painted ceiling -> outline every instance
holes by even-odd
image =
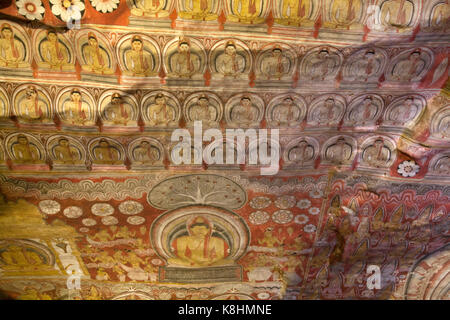
[[[444,0],[163,0],[9,0],[0,5],[0,299],[140,299],[149,300],[188,299],[449,299],[450,121],[449,68],[450,4]],[[173,156],[180,143],[170,138],[177,127],[194,134],[194,122],[225,135],[228,129],[252,129],[279,133],[280,154],[275,175],[260,174],[267,164],[253,161],[215,163],[200,155],[216,156],[209,140],[182,150],[193,156],[192,162],[177,164]],[[250,142],[230,144],[232,149],[249,153],[257,147]]]

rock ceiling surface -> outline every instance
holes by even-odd
[[[450,150],[449,59],[449,2],[441,0],[253,0],[157,0],[49,0],[2,1],[0,12],[0,297],[11,299],[448,299],[449,269]],[[193,134],[195,120],[221,134],[232,128],[268,130],[270,151],[280,146],[276,175],[263,175],[261,162],[210,162],[219,150],[208,141],[187,146],[171,139],[174,129],[181,128]],[[249,154],[258,148],[251,142],[230,144],[231,149]],[[193,156],[192,162],[177,164],[175,153]],[[371,285],[371,267],[380,280]]]

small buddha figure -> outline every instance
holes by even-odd
[[[312,0],[283,0],[281,18],[275,19],[275,23],[279,24],[297,26],[312,26],[314,23],[310,18],[312,12],[313,6]]]
[[[371,166],[379,168],[380,167],[386,167],[387,164],[391,157],[391,152],[389,148],[385,146],[383,138],[379,138],[375,140],[373,145],[366,148],[363,153],[363,160]]]
[[[251,99],[247,96],[243,96],[240,101],[240,104],[233,107],[231,111],[231,120],[236,123],[241,125],[248,126],[254,125],[258,121],[258,117],[259,111],[252,103]]]
[[[322,81],[327,80],[331,80],[336,72],[336,71],[339,66],[335,58],[336,54],[332,54],[326,49],[321,49],[320,51],[312,56],[307,66],[306,73],[306,77],[312,80],[320,80]]]
[[[435,29],[444,30],[448,30],[450,27],[450,5],[448,0],[444,3],[439,3],[433,8],[430,21],[430,26]]]
[[[444,157],[440,159],[439,159],[436,164],[434,170],[437,173],[445,175],[450,175],[450,157]]]
[[[138,35],[135,35],[131,40],[131,50],[126,51],[125,56],[125,63],[128,69],[124,71],[125,76],[126,75],[142,77],[146,77],[150,76],[154,74],[153,69],[154,69],[153,60],[151,54],[145,50],[144,50],[142,38]]]
[[[351,159],[352,153],[352,147],[346,142],[345,138],[341,137],[337,139],[336,143],[330,146],[326,151],[326,159],[335,164],[340,164],[349,163]]]
[[[177,237],[170,246],[175,257],[168,259],[169,265],[175,265],[189,267],[205,267],[210,266],[231,264],[233,262],[226,259],[229,254],[229,249],[227,244],[222,238],[212,235],[213,231],[211,223],[204,217],[198,216],[191,221],[186,227],[189,235]]]
[[[211,13],[212,5],[212,0],[185,0],[185,11],[180,11],[180,17],[186,19],[191,19],[195,20],[208,21],[215,20],[218,18],[218,14]]]
[[[3,23],[0,29],[1,34],[0,41],[0,67],[15,68],[25,68],[30,67],[30,64],[24,60],[25,58],[25,54],[24,49],[19,40],[15,39],[13,30],[10,24],[6,23]]]
[[[214,125],[216,122],[217,112],[216,108],[210,105],[208,97],[203,93],[199,98],[196,104],[193,105],[190,110],[190,115],[191,121],[202,121],[202,125],[203,124],[210,126]]]
[[[148,164],[152,165],[160,159],[160,153],[158,149],[152,146],[149,142],[144,140],[139,145],[139,146],[134,149],[134,157],[135,159],[134,163],[137,164]]]
[[[83,47],[83,54],[85,58],[86,64],[82,65],[82,69],[85,71],[105,75],[112,74],[115,72],[108,65],[109,58],[107,52],[103,48],[99,46],[98,40],[95,34],[89,31],[88,38],[88,44]]]
[[[406,30],[409,26],[411,22],[413,16],[414,10],[414,6],[410,1],[404,0],[389,0],[384,2],[381,8],[380,16],[380,20],[382,24],[386,26],[386,29],[394,28],[398,30]]]
[[[56,157],[54,161],[54,163],[59,164],[76,164],[81,163],[79,153],[77,149],[71,146],[68,139],[66,138],[62,138],[58,140],[58,144],[54,149],[54,153]]]
[[[64,103],[63,109],[68,122],[72,124],[81,126],[86,124],[91,121],[90,116],[90,107],[86,102],[82,100],[81,92],[78,88],[73,88],[70,93],[70,99]]]
[[[405,99],[405,100],[402,104],[398,105],[391,110],[390,115],[390,120],[394,122],[394,124],[400,125],[404,125],[415,118],[419,110],[419,106],[414,103],[414,97],[412,97]]]
[[[135,7],[131,9],[131,14],[136,16],[143,17],[141,16],[148,17],[152,17],[156,18],[167,17],[170,13],[166,10],[162,10],[166,4],[167,0],[135,0]]]
[[[175,77],[184,78],[191,78],[195,74],[199,72],[200,68],[201,61],[197,54],[192,51],[190,41],[187,39],[180,39],[178,46],[178,51],[171,57],[169,62],[171,71]]]
[[[372,97],[369,96],[364,99],[363,102],[356,106],[351,112],[349,116],[350,120],[352,124],[357,124],[361,125],[367,122],[373,121],[375,120],[374,118],[377,112],[378,108],[375,104]]]
[[[261,72],[268,80],[273,79],[280,79],[289,72],[291,62],[283,53],[281,46],[275,46],[272,51],[270,56],[264,58],[261,62]]]
[[[295,105],[294,100],[290,97],[284,98],[282,103],[275,107],[273,113],[273,121],[275,125],[280,126],[292,126],[298,124],[299,113],[299,109],[297,105]]]
[[[311,120],[318,123],[320,125],[331,125],[335,124],[338,120],[339,112],[340,110],[333,98],[328,98],[312,112],[311,116]]]
[[[59,40],[57,34],[54,30],[49,30],[47,33],[47,38],[42,42],[41,49],[43,61],[42,62],[38,62],[38,66],[42,68],[49,69],[56,71],[75,71],[75,66],[69,63],[69,56],[67,50],[64,46]]]
[[[131,119],[133,113],[130,105],[124,102],[120,94],[115,92],[111,97],[111,102],[106,106],[105,111],[105,115],[107,120],[105,123],[116,125],[121,125],[126,126]]]
[[[236,22],[252,24],[258,24],[264,22],[264,18],[259,17],[261,10],[262,4],[262,0],[233,0],[232,4],[232,14],[228,15],[227,18],[229,21]]]
[[[426,65],[425,61],[421,56],[421,50],[416,50],[409,55],[408,59],[404,59],[398,62],[395,66],[392,72],[394,81],[395,80],[404,82],[408,82],[416,78],[421,74],[424,69]]]
[[[325,23],[325,27],[354,29],[355,28],[360,28],[363,26],[358,22],[361,16],[362,6],[361,0],[334,0],[331,5],[330,20]]]
[[[148,118],[151,125],[156,126],[167,126],[171,124],[175,123],[175,113],[173,108],[166,103],[166,98],[162,93],[155,95],[155,103],[149,106],[148,111]]]
[[[285,239],[285,237],[280,238],[275,235],[274,234],[274,228],[270,227],[265,230],[262,238],[258,240],[258,245],[265,246],[272,248],[276,245],[282,246]]]
[[[313,159],[314,155],[314,147],[311,145],[305,140],[302,140],[298,142],[297,146],[294,146],[290,151],[289,149],[288,157],[289,161],[290,161],[302,164],[305,162],[311,161]]]
[[[35,146],[30,144],[26,136],[21,134],[17,136],[17,143],[13,144],[12,150],[15,158],[14,162],[21,164],[32,164],[41,162],[39,156],[39,150]]]
[[[377,76],[379,74],[381,66],[381,62],[376,58],[376,54],[374,50],[367,50],[362,58],[356,61],[352,66],[350,70],[350,73],[354,80],[359,81],[363,81],[365,82],[372,78]]]
[[[26,90],[26,99],[21,102],[20,111],[20,116],[29,121],[38,120],[43,120],[46,113],[47,108],[43,101],[39,100],[39,94],[35,86],[29,85]]]
[[[120,154],[118,150],[112,146],[110,144],[106,139],[101,139],[99,142],[98,146],[94,148],[94,152],[95,160],[92,162],[95,164],[108,164],[110,165],[121,164],[120,158]]]
[[[234,41],[229,41],[225,43],[225,48],[224,52],[217,57],[216,64],[217,71],[226,77],[233,77],[235,78],[240,75],[244,71],[245,67],[245,60],[242,56],[237,53],[236,46]]]

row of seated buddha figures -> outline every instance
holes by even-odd
[[[161,90],[150,91],[141,97],[133,92],[111,89],[105,90],[96,100],[89,89],[81,87],[63,87],[52,100],[47,89],[36,84],[21,84],[9,97],[4,89],[0,88],[0,123],[12,125],[14,120],[28,127],[60,124],[65,127],[73,127],[79,130],[95,130],[98,125],[110,128],[137,130],[144,126],[145,130],[177,128],[181,119],[189,126],[195,125],[195,121],[200,121],[204,127],[216,127],[220,126],[249,128],[261,126],[264,119],[266,126],[276,128],[305,128],[309,130],[344,127],[354,130],[373,130],[380,126],[398,128],[402,130],[408,129],[417,122],[425,110],[427,103],[423,97],[417,94],[403,95],[393,98],[383,97],[377,94],[365,94],[353,97],[348,101],[340,94],[323,94],[316,96],[308,103],[304,97],[295,93],[285,93],[276,95],[266,103],[259,94],[243,92],[235,94],[224,101],[213,92],[202,91],[188,94],[182,102],[172,93]],[[431,123],[431,134],[443,139],[450,137],[450,114],[448,105],[437,112]]]
[[[46,164],[51,161],[53,168],[68,168],[86,170],[89,161],[93,167],[115,166],[124,167],[127,158],[131,163],[131,169],[143,169],[151,167],[163,168],[165,159],[169,159],[173,164],[172,156],[191,151],[191,164],[199,165],[195,161],[195,153],[201,152],[193,146],[186,148],[179,146],[178,142],[167,142],[165,138],[157,138],[148,136],[128,137],[128,141],[120,140],[104,136],[100,136],[84,139],[77,136],[62,134],[56,134],[43,139],[36,135],[26,133],[16,132],[6,136],[2,147],[7,153],[0,149],[1,163],[5,167],[5,160],[10,159],[16,167],[33,165],[37,166]],[[281,145],[280,156],[284,161],[283,169],[311,168],[317,165],[317,161],[320,156],[320,165],[327,165],[349,167],[354,163],[355,157],[358,157],[357,167],[361,169],[374,169],[378,171],[388,169],[396,159],[396,138],[377,135],[356,137],[344,134],[325,137],[305,136],[294,136],[287,142]],[[450,152],[441,152],[430,161],[430,170],[436,173],[450,176]],[[257,152],[257,146],[250,144],[241,151],[234,141],[224,141],[222,148],[224,159],[228,152],[233,152],[236,161],[239,152],[243,151],[249,154],[253,151]],[[216,148],[211,148],[207,146],[203,152],[221,152]],[[224,164],[240,167],[237,161],[231,163]],[[246,157],[246,163],[251,164],[248,159]],[[272,145],[268,145],[269,152]]]
[[[129,4],[132,17],[151,18],[167,18],[174,9],[178,12],[181,19],[203,21],[217,20],[220,14],[224,12],[226,21],[245,24],[260,24],[265,22],[271,11],[274,17],[274,23],[279,25],[313,27],[318,16],[322,17],[324,28],[361,29],[367,24],[376,25],[379,31],[406,31],[411,29],[419,22],[428,29],[441,30],[448,30],[450,11],[448,1],[444,0],[431,0],[423,2],[418,0],[378,0],[374,1],[354,0],[280,0],[276,1],[262,0],[232,0],[228,1],[212,0],[131,0]]]
[[[326,46],[308,48],[296,48],[284,43],[262,43],[260,49],[254,54],[243,40],[227,39],[216,40],[206,46],[197,38],[175,37],[162,45],[154,38],[142,33],[123,34],[113,46],[106,35],[92,29],[82,29],[75,33],[72,41],[66,34],[44,29],[35,30],[31,40],[24,28],[15,23],[0,22],[0,70],[12,72],[15,77],[17,70],[33,75],[31,68],[34,56],[37,67],[36,77],[45,78],[77,80],[76,66],[77,60],[80,66],[81,80],[118,83],[119,77],[121,82],[148,84],[151,79],[157,83],[163,78],[177,80],[179,85],[204,84],[205,74],[209,74],[212,86],[216,83],[230,85],[248,83],[250,75],[254,73],[256,81],[260,81],[270,86],[278,86],[284,82],[291,83],[295,78],[302,84],[316,85],[319,80],[321,86],[334,85],[337,77],[342,76],[342,82],[370,84],[377,84],[383,75],[386,82],[402,85],[413,85],[420,82],[431,68],[434,60],[434,52],[428,48],[407,48],[393,54],[382,48],[372,47],[356,49],[347,57],[337,48]]]

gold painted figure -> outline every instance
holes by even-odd
[[[175,122],[175,112],[171,106],[167,105],[166,101],[166,97],[162,94],[157,94],[155,97],[155,104],[150,105],[148,109],[148,116],[150,124],[154,126],[166,126]]]
[[[208,21],[215,20],[218,18],[218,14],[211,13],[212,5],[214,0],[182,0],[185,1],[185,7],[186,11],[180,11],[180,17],[186,19],[191,19],[195,20]]]
[[[121,125],[126,126],[131,119],[132,113],[131,106],[123,101],[122,96],[118,93],[114,93],[111,97],[111,102],[107,106],[105,110],[105,114],[107,119],[108,120],[104,122],[110,123],[114,125]]]
[[[42,43],[42,57],[44,61],[38,62],[38,66],[42,68],[49,69],[57,71],[74,71],[75,69],[74,65],[69,63],[69,56],[67,50],[64,46],[59,40],[57,34],[54,30],[49,30],[47,33],[47,38]]]
[[[252,24],[258,24],[264,22],[264,18],[259,17],[263,3],[263,0],[233,0],[232,5],[232,14],[228,15],[227,18],[229,21],[236,22]]]
[[[75,88],[71,90],[70,95],[70,100],[65,102],[63,108],[65,115],[70,123],[74,125],[80,125],[80,126],[84,125],[88,122],[91,121],[90,116],[90,109],[88,104],[81,99],[81,91]]]
[[[160,153],[158,149],[154,147],[152,147],[150,143],[147,141],[141,141],[141,142],[138,147],[134,150],[135,159],[134,163],[137,164],[153,164],[157,161],[158,161],[160,157]]]
[[[362,27],[362,25],[359,21],[361,17],[362,7],[361,0],[334,0],[331,6],[330,19],[332,19],[324,24],[325,27],[338,28],[351,28],[353,29]]]
[[[136,35],[131,40],[131,50],[128,50],[125,54],[125,63],[128,70],[123,71],[125,75],[142,77],[146,77],[150,76],[154,74],[153,69],[154,69],[153,60],[150,53],[144,50],[143,41],[140,36]]]
[[[81,163],[79,155],[77,149],[71,146],[68,139],[66,138],[63,138],[59,139],[58,144],[54,149],[54,151],[56,158],[53,163],[60,164],[74,164]]]
[[[117,164],[121,164],[119,151],[110,145],[108,141],[105,139],[101,139],[99,142],[98,146],[94,149],[94,153],[95,159],[92,163],[99,164],[107,164],[112,165]]]
[[[172,250],[176,257],[168,259],[168,263],[171,265],[175,265],[191,267],[204,267],[218,265],[223,265],[232,263],[233,262],[226,259],[229,253],[228,245],[223,239],[212,235],[213,230],[211,225],[207,219],[199,216],[194,219],[187,227],[189,235],[176,238],[172,244]]]
[[[166,0],[135,0],[135,7],[131,9],[131,14],[137,16],[152,17],[156,18],[167,17],[169,14],[169,12],[165,10],[162,10],[166,3]]]
[[[90,32],[88,35],[88,44],[83,49],[83,54],[85,58],[86,64],[81,66],[84,71],[105,75],[112,74],[115,72],[108,66],[109,57],[105,50],[99,46],[98,40],[94,33]]]
[[[39,94],[35,86],[28,86],[26,90],[26,99],[22,103],[20,110],[20,116],[30,121],[37,120],[42,120],[46,114],[47,109],[45,105],[39,98]]]
[[[30,67],[30,64],[24,60],[25,56],[24,48],[18,40],[14,38],[14,33],[12,27],[8,23],[4,23],[1,27],[0,48],[0,67],[15,68],[25,68]]]
[[[311,15],[313,6],[313,0],[283,0],[281,18],[275,19],[276,24],[299,26],[310,26],[314,25],[314,21],[310,20]]]
[[[401,30],[406,31],[410,24],[413,17],[414,9],[414,5],[410,1],[404,0],[389,0],[384,2],[381,9],[380,17],[381,23],[385,25],[388,28],[396,28],[397,30]]]

